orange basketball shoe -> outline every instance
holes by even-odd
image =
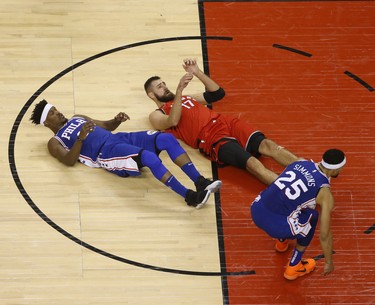
[[[305,260],[301,260],[297,265],[293,266],[291,266],[288,264],[284,273],[284,277],[289,280],[294,280],[301,276],[303,276],[311,272],[315,269],[316,265],[316,261],[314,259],[310,258]]]
[[[288,250],[289,242],[288,240],[281,241],[278,239],[276,239],[275,248],[276,251],[282,253],[287,251]]]

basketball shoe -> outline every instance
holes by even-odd
[[[279,241],[281,240],[277,239],[275,245],[275,250],[280,253],[286,252],[288,249],[289,245],[289,241],[286,239],[283,241]]]
[[[188,190],[185,198],[185,202],[190,206],[194,207],[198,209],[202,208],[206,203],[208,200],[211,193],[211,191],[209,190],[205,190],[200,192],[196,192],[191,190]]]
[[[316,265],[316,261],[314,259],[310,258],[305,260],[301,260],[297,265],[293,266],[291,266],[288,264],[284,273],[284,277],[289,280],[294,280],[311,272],[315,269]]]
[[[203,177],[201,175],[195,183],[196,188],[197,192],[208,190],[212,192],[210,193],[214,193],[216,192],[221,188],[222,184],[223,183],[219,180],[217,180],[213,181]]]

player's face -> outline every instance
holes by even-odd
[[[151,87],[152,85],[152,91],[156,98],[159,102],[167,102],[174,99],[175,95],[170,91],[166,85],[166,83],[160,79],[153,81]]]
[[[68,120],[64,115],[53,106],[49,111],[46,119],[46,123],[48,123],[48,125],[55,126],[61,126],[65,124]]]

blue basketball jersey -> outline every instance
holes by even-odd
[[[89,133],[83,142],[78,160],[85,165],[91,167],[101,167],[111,172],[123,177],[140,175],[139,163],[137,161],[141,151],[145,149],[158,155],[160,153],[156,146],[156,137],[161,133],[157,131],[123,132],[113,134],[109,131],[96,125],[93,131]],[[58,131],[54,137],[66,150],[70,150],[73,146],[79,135],[83,125],[87,121],[79,117],[73,117]]]
[[[79,161],[90,167],[101,167],[96,161],[99,154],[101,148],[111,135],[112,133],[100,127],[96,126],[93,132],[89,133],[87,137],[83,143],[80,154]],[[85,119],[78,117],[73,117],[56,133],[55,137],[66,150],[70,150],[73,146],[79,135],[83,125],[83,124],[87,123]]]
[[[260,193],[258,200],[260,200],[265,207],[274,213],[287,216],[306,208],[314,209],[316,205],[316,197],[321,187],[330,187],[330,182],[328,177],[320,171],[317,164],[312,161],[302,160],[289,164],[283,172],[267,189]]]
[[[275,238],[290,238],[294,236],[307,236],[312,228],[310,222],[312,215],[311,211],[316,208],[316,197],[321,187],[330,187],[330,182],[328,177],[320,171],[317,164],[312,161],[301,160],[293,163],[286,167],[282,174],[267,188],[259,194],[252,204],[251,209],[253,219],[257,226],[264,230],[271,236]]]

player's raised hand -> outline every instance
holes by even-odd
[[[187,87],[187,86],[193,78],[193,74],[189,73],[186,73],[180,80],[180,82],[179,82],[177,90],[181,90],[181,91]]]
[[[199,68],[197,64],[196,59],[195,59],[188,58],[183,60],[183,65],[182,65],[185,71],[189,73],[195,74],[199,72]]]
[[[123,112],[120,112],[114,117],[115,121],[120,122],[122,122],[120,123],[127,121],[125,120],[130,120],[130,118],[127,114]]]

